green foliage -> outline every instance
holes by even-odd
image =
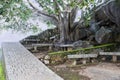
[[[89,21],[91,18],[91,8],[95,7],[97,5],[96,0],[35,0],[38,2],[39,6],[43,8],[43,12],[48,13],[48,15],[53,15],[57,16],[57,19],[60,19],[59,16],[60,15],[65,11],[69,9],[71,10],[76,7],[78,7],[83,10],[83,19],[86,21],[84,21],[87,27],[88,23],[89,25]],[[5,19],[6,23],[7,22],[13,23],[9,25],[11,25],[15,24],[16,25],[20,25],[17,23],[22,21],[21,20],[24,22],[30,17],[32,12],[29,8],[25,3],[24,0],[0,0],[0,15],[2,15],[2,18]],[[8,26],[11,28],[13,27],[13,29],[17,29],[19,28]],[[23,25],[23,29],[25,30],[24,27]]]
[[[117,5],[119,5],[120,7],[120,0],[115,0]]]
[[[5,80],[5,76],[3,68],[1,61],[0,59],[0,80]],[[0,58],[1,56],[1,48],[0,50]]]
[[[0,80],[5,80],[5,77],[3,68],[1,62],[0,64]]]
[[[43,7],[45,11],[51,14],[53,14],[54,12],[54,14],[59,12],[60,10],[60,6],[61,8],[61,9],[65,10],[68,6],[71,8],[73,8],[77,6],[79,6],[81,9],[86,6],[88,10],[90,7],[90,5],[94,5],[95,4],[95,0],[84,0],[80,2],[77,0],[63,0],[65,1],[61,0],[57,0],[53,1],[55,0],[38,0],[38,1],[41,7],[42,6]],[[55,4],[58,3],[59,6],[58,6]],[[56,3],[55,2],[55,1],[57,2]],[[65,4],[65,2],[66,2],[66,3]]]
[[[58,15],[58,14],[60,10],[55,3],[54,0],[38,0],[38,1],[40,5],[44,10],[50,14],[53,14]],[[56,1],[61,7],[65,6],[63,4],[63,1],[61,0],[56,0]]]
[[[5,19],[6,17],[6,22],[8,22],[12,19],[15,19],[15,16],[19,17],[24,20],[25,20],[30,16],[31,10],[24,4],[23,0],[1,0],[0,3],[0,15],[2,15]]]
[[[33,25],[31,29],[34,33],[38,32],[39,29],[35,26]]]
[[[20,22],[16,22],[5,26],[4,27],[5,30],[9,30],[9,29],[13,31],[14,32],[20,32],[24,33],[31,32],[36,33],[41,31],[41,29],[34,25],[21,21],[18,21]]]
[[[50,55],[62,55],[75,54],[81,52],[90,50],[95,49],[104,48],[105,47],[109,47],[115,45],[115,43],[110,43],[112,44],[105,44],[97,46],[87,48],[75,49],[77,50],[64,51],[52,52],[48,54]]]
[[[42,6],[44,10],[50,14],[58,15],[62,13],[60,12],[64,12],[67,8],[68,10],[68,8],[72,10],[73,8],[78,7],[83,10],[83,13],[82,18],[84,19],[85,25],[86,26],[90,25],[89,24],[90,18],[91,20],[91,16],[92,12],[91,14],[91,9],[97,6],[98,2],[95,0],[80,0],[82,1],[78,0],[38,0],[38,1],[40,5],[41,6]]]
[[[79,6],[83,11],[83,17],[85,24],[85,26],[88,26],[89,24],[90,19],[91,20],[92,15],[91,10],[95,7],[97,6],[96,1],[97,0],[83,0],[81,4],[79,4]]]
[[[1,24],[0,25],[1,28],[0,29],[14,29],[15,30],[24,32],[24,31],[29,29],[31,27],[27,26],[25,25],[27,25],[26,20],[30,17],[32,12],[25,3],[25,2],[22,1],[24,0],[0,0],[0,16],[1,20],[5,21]]]

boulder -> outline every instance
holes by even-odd
[[[87,36],[87,30],[85,29],[79,29],[79,39],[81,39]]]
[[[48,60],[44,60],[44,64],[50,64],[50,61]]]
[[[45,63],[43,64],[50,64],[50,56],[48,55],[47,54],[44,58],[43,62]]]
[[[49,60],[50,58],[49,54],[48,56],[47,54],[44,58],[44,59]]]
[[[83,48],[92,47],[92,46],[89,41],[82,41],[80,40],[73,43],[73,48],[75,49],[79,48]]]
[[[102,44],[100,43],[107,43],[112,41],[112,31],[103,27],[101,27],[95,34],[95,39],[98,43]]]
[[[91,21],[90,24],[90,28],[89,29],[92,33],[96,33],[100,28],[100,27],[97,22],[93,21]]]
[[[90,35],[91,35],[91,31],[86,28],[76,28],[76,30],[74,31],[72,36],[70,37],[73,37],[74,41],[76,41],[86,38]]]
[[[120,5],[118,4],[120,2],[120,0],[105,0],[106,2],[105,4],[102,4],[101,6],[97,6],[94,14],[95,16],[92,16],[95,17],[95,19],[98,23],[99,21],[104,21],[105,22],[105,21],[110,21],[109,27],[111,23],[111,22],[115,23],[117,26],[120,27]],[[100,25],[104,25],[104,23]],[[116,3],[116,1],[119,1]],[[102,7],[101,6],[102,6]],[[105,24],[106,24],[106,23]]]
[[[116,34],[115,37],[115,42],[120,42],[120,33],[118,34]]]

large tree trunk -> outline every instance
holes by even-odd
[[[70,41],[70,37],[69,39],[70,35],[69,32],[70,34],[70,28],[68,24],[68,21],[67,16],[63,18],[59,21],[59,22],[58,26],[60,30],[60,43],[64,43],[65,44]]]
[[[66,17],[62,18],[62,20],[60,22],[58,26],[59,26],[60,32],[60,42],[66,44],[69,42],[71,42],[71,40],[70,36],[71,32],[69,31],[71,31],[71,27],[70,26],[72,25],[69,25],[69,20],[67,15]]]
[[[74,39],[73,39],[75,35],[73,35],[74,33],[73,32],[74,30],[72,29],[76,29],[74,28],[78,25],[74,26],[74,21],[76,17],[76,15],[78,8],[77,7],[73,9],[72,8],[71,12],[65,12],[61,14],[64,16],[59,16],[59,21],[57,26],[59,27],[60,31],[60,43],[64,43],[65,44],[70,43],[74,41]]]

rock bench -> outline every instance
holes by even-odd
[[[117,56],[120,56],[120,52],[100,52],[99,55],[101,56],[112,56],[112,60],[113,62],[117,62]],[[104,57],[104,61],[106,58]]]
[[[87,60],[88,59],[93,58],[97,58],[98,54],[72,54],[74,55],[70,55],[66,56],[69,58],[67,59],[73,59],[74,60],[73,65],[76,65],[77,64],[76,60],[78,59],[82,59],[82,63],[85,64],[86,64]]]
[[[60,49],[61,47],[63,51],[68,51],[73,49],[73,45],[71,44],[63,44],[59,45]]]
[[[34,46],[34,51],[37,51],[37,47],[49,47],[49,50],[52,50],[53,44],[46,44],[42,43],[44,44],[40,43],[42,44],[32,44],[33,48]]]
[[[5,69],[6,76],[6,80],[64,80],[52,71],[40,61],[31,53],[26,49],[19,43],[3,43],[2,45],[3,57],[3,61]]]

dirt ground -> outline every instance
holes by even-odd
[[[80,75],[79,72],[79,68],[78,70],[75,68],[66,67],[66,65],[62,64],[64,65],[51,66],[48,67],[51,69],[65,80],[91,80],[89,78],[83,75]]]
[[[65,80],[91,80],[87,77],[79,74],[79,69],[80,69],[79,67],[77,71],[77,68],[74,68],[68,67],[68,63],[66,64],[65,62],[64,64],[54,65],[46,65],[57,74],[63,78]],[[34,53],[35,56],[39,59],[45,56],[46,52],[41,52],[37,53]]]
[[[120,63],[115,63],[117,64],[113,63],[99,63],[98,65],[94,66],[86,67],[85,69],[81,70],[80,70],[79,74],[82,75],[86,76],[90,78],[90,80],[120,80]]]
[[[71,67],[69,63],[69,65],[64,63],[65,64],[53,65],[52,65],[47,66],[51,69],[65,80],[120,80],[120,63],[116,63],[102,62],[97,63],[99,64],[86,65],[88,66],[84,65],[86,66],[82,65],[83,66],[79,65],[76,66],[72,67]],[[35,54],[35,56],[39,58],[44,56],[46,54],[44,53],[45,54],[40,53],[42,54],[38,53],[40,54]]]
[[[68,67],[65,65],[64,64],[62,65],[52,66],[48,66],[59,75],[65,79],[66,80],[120,80],[120,63],[100,63],[96,65],[83,66],[69,67]]]

